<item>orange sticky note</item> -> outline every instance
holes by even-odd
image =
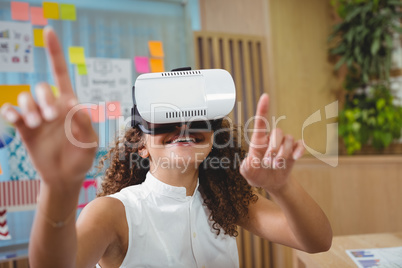
[[[106,105],[106,111],[107,119],[114,119],[119,117],[120,115],[121,117],[121,107],[120,102],[116,101],[112,102],[107,102]],[[115,118],[110,118],[113,117]]]
[[[60,16],[59,13],[59,4],[54,2],[43,2],[43,9],[44,17],[48,19],[51,19],[58,20]]]
[[[164,72],[164,60],[162,59],[157,59],[151,58],[150,61],[151,72]]]
[[[5,103],[9,103],[16,106],[18,105],[17,98],[20,93],[26,91],[26,92],[30,92],[30,85],[0,85],[0,106],[4,104]]]
[[[95,105],[95,104],[89,106],[91,118],[92,121],[96,123],[103,122],[105,122],[105,109],[104,105]]]
[[[43,29],[33,29],[34,45],[36,47],[42,47],[46,46],[44,44],[43,33]]]
[[[30,8],[31,20],[31,24],[33,25],[44,26],[48,24],[47,20],[44,16],[43,9],[42,7],[32,7]]]
[[[0,176],[3,172],[1,168],[1,164],[0,166]]]
[[[63,20],[71,20],[75,21],[76,19],[76,10],[75,5],[71,4],[60,4],[60,18]]]
[[[162,58],[164,57],[163,46],[161,41],[149,41],[148,43],[151,56],[154,57],[158,57]]]
[[[12,1],[11,4],[11,16],[13,20],[29,21],[29,3],[23,2],[18,2]]]

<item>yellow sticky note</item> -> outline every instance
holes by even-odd
[[[52,2],[43,2],[43,14],[45,18],[50,19],[58,20],[60,16],[59,15],[59,7],[58,3]]]
[[[0,166],[0,176],[3,172],[1,168],[1,164]]]
[[[149,41],[148,44],[151,56],[154,57],[162,58],[164,57],[163,46],[162,42],[160,41]]]
[[[85,64],[84,48],[82,47],[69,47],[69,57],[70,63],[75,64]]]
[[[75,5],[71,4],[60,4],[60,11],[61,19],[64,20],[71,20],[75,21],[76,19],[76,10]]]
[[[151,72],[164,72],[164,60],[162,59],[157,59],[151,58],[150,61]]]
[[[0,85],[0,97],[1,95],[0,102],[0,106],[4,104],[5,103],[9,103],[13,105],[18,105],[17,98],[20,93],[25,91],[30,92],[30,85]]]
[[[44,44],[43,33],[43,29],[33,29],[34,42],[34,46],[37,47],[42,47],[46,46]]]
[[[60,93],[57,87],[52,85],[51,84],[51,89],[55,97],[59,97],[60,95]]]
[[[87,75],[87,69],[86,64],[78,64],[76,65],[78,69],[78,74],[81,75]]]

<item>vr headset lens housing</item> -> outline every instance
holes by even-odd
[[[144,133],[156,135],[157,134],[171,133],[179,129],[184,125],[186,125],[186,132],[204,132],[215,131],[221,126],[222,118],[217,120],[195,121],[190,122],[178,123],[156,124],[149,123],[145,121],[142,123],[138,124],[138,126]]]

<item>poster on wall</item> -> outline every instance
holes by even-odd
[[[89,103],[96,104],[110,102],[119,102],[121,105],[121,115],[127,117],[131,115],[132,99],[132,68],[130,59],[95,58],[85,58],[87,73],[86,75],[80,75],[79,72],[78,67],[75,68],[75,82],[78,99],[82,103]]]
[[[0,72],[34,72],[33,57],[33,47],[32,26],[30,23],[12,22],[0,21]]]

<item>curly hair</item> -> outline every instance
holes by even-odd
[[[204,199],[204,203],[211,212],[209,219],[212,223],[212,227],[216,232],[218,236],[222,229],[225,234],[236,237],[238,235],[237,228],[237,223],[242,219],[248,217],[248,207],[250,203],[255,203],[258,198],[254,193],[251,187],[242,176],[239,171],[240,162],[245,158],[246,153],[242,145],[242,132],[229,124],[228,120],[223,120],[221,126],[215,131],[214,140],[214,148],[204,161],[199,165],[199,175],[200,191]],[[144,146],[143,139],[143,132],[138,128],[132,128],[127,130],[124,136],[116,140],[114,146],[101,160],[98,168],[101,169],[105,167],[107,160],[109,165],[105,172],[100,191],[97,196],[105,196],[115,193],[128,186],[140,184],[144,181],[149,168],[148,158],[142,158],[138,155],[138,151]],[[133,155],[144,162],[131,163]],[[225,167],[216,167],[216,162],[226,163]]]

